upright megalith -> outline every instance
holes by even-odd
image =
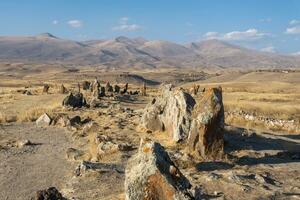
[[[62,84],[61,85],[59,91],[60,94],[64,94],[68,92],[67,91],[66,87]]]
[[[125,200],[137,200],[141,199],[158,200],[187,200],[194,199],[190,192],[191,185],[187,178],[185,178],[178,168],[174,164],[165,150],[160,144],[152,141],[148,139],[141,139],[140,146],[137,154],[135,155],[128,161],[125,172]]]
[[[146,96],[146,83],[144,82],[141,88],[141,94],[142,96]]]
[[[174,90],[173,86],[169,84],[162,87],[162,92],[161,96],[157,98],[153,101],[146,107],[141,119],[141,123],[143,127],[152,131],[166,131],[171,135],[173,140],[177,142],[183,140],[187,138],[190,129],[191,121],[191,116],[195,101],[191,95],[187,93],[182,90]]]
[[[222,88],[221,87],[217,88],[211,88],[206,90],[193,111],[193,119],[188,139],[188,147],[190,152],[195,155],[206,159],[212,158],[212,159],[221,157],[223,153],[224,142],[223,140],[224,118],[224,109],[222,99]]]
[[[75,108],[79,108],[87,105],[86,100],[83,95],[82,93],[75,93],[73,96],[73,93],[71,93],[66,97],[65,98],[62,103],[63,106],[69,106]]]

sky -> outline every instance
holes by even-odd
[[[0,0],[0,36],[21,36],[36,35],[41,33],[48,32],[58,37],[79,41],[95,39],[110,39],[118,36],[141,37],[148,39],[168,40],[181,44],[209,39],[218,39],[245,47],[263,51],[290,54],[300,53],[300,0],[148,0],[35,0]]]

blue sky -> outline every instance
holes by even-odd
[[[176,0],[153,0],[149,1],[135,0],[0,0],[0,35],[34,35],[45,32],[49,32],[59,37],[77,40],[82,40],[112,38],[120,35],[132,37],[144,37],[148,39],[155,39],[168,40],[180,43],[184,43],[214,38],[223,40],[250,48],[254,48],[264,51],[273,51],[281,53],[291,53],[300,52],[300,0]]]

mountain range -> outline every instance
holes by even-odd
[[[215,69],[238,68],[245,69],[268,68],[300,68],[300,56],[283,55],[258,51],[237,46],[218,40],[209,40],[198,42],[194,42],[184,45],[162,40],[147,40],[143,38],[128,38],[123,36],[108,40],[94,40],[78,42],[59,38],[49,33],[46,33],[34,36],[20,37],[4,36],[0,37],[0,61],[5,62],[53,63],[61,63],[81,65],[95,65],[108,68],[121,69],[133,68],[140,69],[148,69],[168,67],[189,68],[206,68]]]

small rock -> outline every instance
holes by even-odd
[[[45,113],[39,117],[36,121],[36,125],[39,126],[43,127],[44,126],[48,126],[50,125],[52,120],[48,114],[46,113]]]
[[[32,145],[33,143],[29,140],[22,140],[18,142],[17,145],[20,149],[21,148],[28,145]]]

